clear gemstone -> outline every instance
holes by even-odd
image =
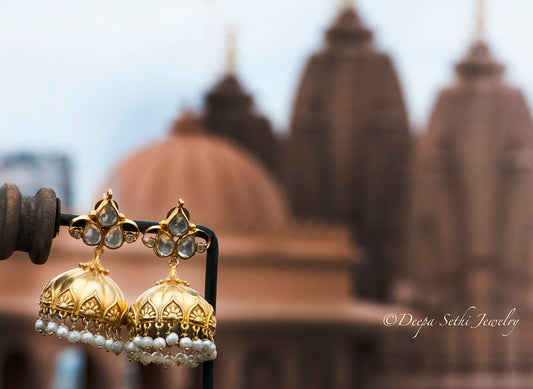
[[[115,227],[108,231],[105,238],[105,242],[106,246],[112,249],[114,249],[118,248],[122,245],[124,240],[123,237],[123,232],[119,225]]]
[[[189,235],[181,240],[178,245],[178,255],[182,258],[189,258],[194,255],[195,251],[195,244],[194,235]]]
[[[168,355],[164,357],[164,361],[163,362],[165,367],[169,367],[175,364],[175,361],[173,357],[169,355]]]
[[[169,229],[172,234],[177,236],[181,236],[188,232],[189,226],[188,220],[186,219],[180,209],[180,212],[172,218],[168,225]]]
[[[107,203],[98,214],[97,217],[99,222],[104,226],[111,226],[115,224],[118,220],[118,214],[111,204],[112,203]]]
[[[132,243],[134,239],[133,235],[128,235],[126,236],[126,240],[128,243]]]
[[[154,247],[155,241],[153,238],[150,238],[143,240],[143,242],[146,246],[150,248]]]
[[[205,246],[202,244],[200,244],[196,247],[198,248],[196,248],[199,253],[203,253],[205,250]]]
[[[158,238],[156,249],[159,255],[164,257],[168,256],[173,252],[174,248],[174,242],[171,237],[171,236],[165,233],[161,233],[159,237]]]
[[[83,239],[86,244],[91,245],[96,245],[100,242],[102,238],[102,234],[99,228],[93,223],[88,223],[86,227],[85,228]]]
[[[81,232],[80,230],[77,230],[73,231],[73,236],[74,238],[79,239],[81,236]]]
[[[164,357],[162,353],[158,352],[153,352],[151,355],[151,357],[152,363],[156,364],[160,364],[163,363]]]
[[[178,365],[180,365],[184,364],[187,360],[187,356],[183,353],[178,353],[175,358],[176,361]]]
[[[143,352],[140,357],[140,362],[145,365],[146,365],[152,362],[151,354],[147,352]]]

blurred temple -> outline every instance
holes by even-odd
[[[230,41],[225,73],[206,94],[202,112],[184,111],[171,126],[168,137],[128,155],[109,173],[98,193],[112,187],[121,210],[127,217],[159,221],[181,196],[191,214],[191,221],[214,229],[221,243],[219,282],[216,376],[216,389],[489,388],[533,388],[531,333],[533,298],[533,235],[533,125],[528,106],[519,90],[504,83],[503,66],[494,59],[480,29],[464,59],[456,67],[456,82],[439,95],[426,133],[410,134],[401,88],[391,58],[378,50],[372,35],[353,6],[345,4],[326,33],[324,46],[307,61],[295,98],[289,131],[278,138],[267,118],[262,116],[239,79],[235,65],[235,43]],[[62,233],[55,240],[49,262],[38,270],[20,253],[0,266],[0,388],[199,388],[200,369],[144,367],[100,350],[38,335],[33,329],[39,294],[47,280],[91,257],[92,250]],[[103,254],[102,261],[130,302],[167,273],[166,263],[138,244]],[[383,326],[385,315],[409,312],[418,317],[486,313],[503,319],[513,307],[521,324],[505,337],[511,328],[427,327],[413,340],[417,327]],[[178,271],[196,290],[203,290],[204,260],[201,256],[181,264]],[[69,200],[69,185],[54,181],[39,182],[31,175],[28,183],[52,186]],[[11,172],[9,179],[24,187],[26,176]],[[481,1],[477,24],[482,27]]]

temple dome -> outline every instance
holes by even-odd
[[[157,221],[164,219],[168,210],[176,205],[179,198],[185,200],[185,207],[191,212],[192,222],[220,231],[236,230],[241,231],[262,230],[279,227],[288,220],[288,208],[284,194],[276,181],[252,155],[229,141],[206,133],[201,126],[197,117],[188,112],[174,123],[170,136],[164,140],[145,147],[129,156],[114,170],[108,181],[115,191],[117,200],[121,207],[121,212],[132,218]]]

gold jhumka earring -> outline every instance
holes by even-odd
[[[105,248],[116,249],[120,248],[124,242],[131,243],[137,240],[140,232],[135,222],[125,218],[123,214],[119,213],[117,204],[112,198],[112,193],[110,189],[89,214],[77,217],[70,222],[69,232],[71,236],[82,241],[87,245],[96,247],[93,259],[88,262],[79,264],[78,268],[66,272],[49,281],[44,288],[39,301],[39,318],[35,324],[36,330],[45,336],[54,334],[61,339],[65,338],[72,343],[80,342],[98,347],[118,354],[123,351],[123,343],[121,337],[121,326],[128,307],[127,302],[121,290],[109,276],[109,272],[100,265],[100,258]]]
[[[184,365],[188,367],[196,367],[202,362],[215,359],[217,354],[214,338],[216,327],[216,321],[214,309],[199,293],[189,287],[189,283],[180,279],[177,274],[179,259],[189,259],[197,252],[204,253],[211,243],[208,239],[205,243],[196,241],[196,235],[201,230],[189,221],[189,213],[183,206],[183,202],[180,198],[177,206],[169,211],[167,218],[155,226],[150,227],[144,232],[142,240],[147,247],[152,248],[158,257],[169,258],[170,272],[166,279],[158,281],[155,286],[141,294],[131,305],[127,314],[127,325],[129,333],[129,341],[125,343],[124,348],[130,360],[136,360],[144,364],[154,363],[169,367],[175,365]]]

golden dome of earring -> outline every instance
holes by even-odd
[[[80,216],[71,221],[69,231],[70,235],[90,246],[95,246],[95,257],[88,262],[79,264],[78,268],[66,272],[49,281],[44,288],[40,298],[40,317],[35,324],[36,330],[44,335],[56,334],[58,338],[65,338],[72,343],[82,342],[119,354],[123,349],[121,338],[121,325],[127,310],[127,302],[121,290],[109,276],[109,271],[101,266],[100,259],[105,247],[116,250],[125,242],[132,243],[138,238],[139,232],[136,224],[119,213],[117,205],[112,199],[112,191],[110,190],[88,215]]]
[[[199,230],[194,224],[190,223],[188,211],[183,207],[183,202],[180,198],[178,206],[170,211],[166,220],[160,222],[158,226],[148,227],[143,236],[143,243],[148,247],[153,248],[157,256],[170,258],[170,273],[166,279],[158,281],[155,286],[141,294],[130,306],[127,317],[127,325],[129,333],[129,340],[124,347],[129,357],[144,364],[155,363],[169,367],[175,365],[185,365],[189,367],[195,367],[202,362],[215,359],[217,354],[214,338],[216,327],[216,321],[214,309],[199,293],[189,287],[189,283],[180,279],[177,274],[178,259],[189,259],[197,252],[204,252],[209,246],[210,242],[202,243],[194,241]],[[180,349],[178,353],[174,353],[175,349]],[[148,234],[156,234],[149,238]]]

